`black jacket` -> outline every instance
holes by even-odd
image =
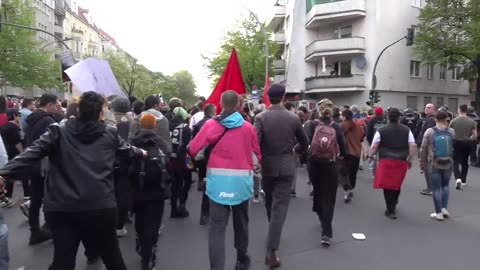
[[[208,120],[212,119],[213,118],[207,115],[204,118],[198,122],[193,128],[192,133],[192,139],[196,136],[203,126]]]
[[[51,114],[39,109],[34,112],[27,117],[26,120],[28,126],[25,132],[25,142],[27,147],[33,144],[36,140],[40,138],[40,136],[46,132],[48,127],[53,124],[57,123],[52,114]]]
[[[132,177],[132,182],[133,196],[135,200],[147,200],[164,199],[170,197],[170,192],[169,188],[165,189],[154,189],[150,188],[146,189],[142,189],[139,184],[139,177],[141,162],[137,160],[134,163],[134,177]],[[158,147],[164,154],[168,150],[164,144],[162,139],[155,130],[141,129],[139,133],[133,138],[131,142],[133,146],[138,147],[144,149],[148,149],[152,147]],[[159,175],[158,181],[161,181],[160,177],[170,177],[167,175]]]
[[[340,126],[340,125],[334,122],[332,125],[336,132],[336,140],[339,147],[339,156],[344,157],[348,154],[346,140],[343,131]],[[305,123],[303,127],[304,129],[309,142],[311,143],[315,132],[315,130],[319,122],[314,120],[310,120]],[[320,119],[324,124],[328,125],[332,123],[332,119],[326,118],[328,119]]]
[[[431,128],[435,126],[436,126],[435,116],[434,115],[430,115],[421,122],[421,128],[420,128],[416,138],[416,143],[418,147],[420,147],[422,143],[424,135],[427,129]]]
[[[185,163],[187,152],[187,147],[191,139],[191,131],[187,123],[178,117],[174,117],[170,123],[170,131],[172,143],[172,151],[171,156],[174,167],[177,168],[183,169]]]
[[[6,175],[18,173],[44,157],[48,157],[50,161],[50,168],[45,183],[44,211],[49,212],[73,212],[112,208],[116,207],[113,176],[115,158],[117,154],[140,158],[142,157],[142,152],[136,148],[131,147],[120,138],[116,128],[108,126],[103,122],[83,122],[73,119],[66,122],[64,126],[53,125],[49,127],[47,132],[29,148],[7,164],[4,168],[0,170],[0,175]]]
[[[368,143],[371,145],[376,132],[375,129],[375,124],[379,123],[377,122],[382,122],[385,126],[387,123],[386,119],[382,116],[375,116],[375,117],[371,119],[368,123],[367,128],[366,135]]]

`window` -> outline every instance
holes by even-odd
[[[424,99],[424,106],[428,104],[432,103],[432,97],[425,96]]]
[[[434,66],[436,65],[432,64],[428,64],[427,67],[427,78],[430,80],[432,80],[434,76]]]
[[[334,39],[351,38],[352,36],[352,26],[350,25],[351,26],[341,27],[334,30]]]
[[[458,99],[456,98],[448,98],[448,106],[450,111],[455,112],[458,110]]]
[[[437,108],[441,107],[441,106],[445,105],[444,97],[437,97]]]
[[[452,71],[452,80],[456,81],[460,80],[460,75],[461,71],[460,67],[456,66],[458,67],[454,67]]]
[[[420,76],[420,61],[411,61],[410,64],[410,75],[411,77],[415,77],[419,78]]]
[[[351,61],[344,61],[342,62],[335,62],[334,64],[334,68],[331,73],[330,75],[350,75],[351,73]]]
[[[414,110],[417,110],[418,98],[417,96],[407,96],[407,108],[410,108]]]
[[[412,0],[412,6],[420,8],[422,8],[423,0]]]
[[[445,80],[446,78],[446,66],[444,65],[440,65],[440,79]]]

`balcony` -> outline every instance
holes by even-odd
[[[315,0],[313,6],[307,7],[306,26],[307,29],[314,29],[324,25],[333,24],[337,24],[346,21],[367,16],[366,15],[366,9],[365,0]]]
[[[273,9],[267,18],[267,25],[270,29],[274,29],[278,27],[284,21],[286,14],[286,7],[281,5],[277,5],[273,7]]]
[[[274,63],[274,71],[277,73],[281,73],[285,71],[285,60],[275,60]]]
[[[277,33],[273,34],[273,41],[279,44],[285,44],[286,39],[285,34],[286,33]]]
[[[307,93],[317,93],[332,92],[355,91],[362,91],[366,90],[365,78],[364,75],[357,74],[355,75],[350,75],[328,76],[311,77],[305,79],[305,88]]]
[[[63,27],[59,25],[55,24],[54,27],[54,33],[57,35],[63,35],[64,31]]]
[[[305,61],[310,62],[320,62],[323,56],[347,56],[351,57],[366,53],[365,52],[365,42],[364,38],[360,37],[351,37],[353,38],[348,38],[325,40],[319,40],[315,41],[306,47],[306,56]]]

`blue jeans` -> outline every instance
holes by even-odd
[[[8,229],[4,221],[2,212],[0,212],[0,270],[8,270],[9,266],[9,259],[8,240]]]
[[[452,173],[452,169],[443,169],[431,168],[431,175],[432,189],[434,205],[436,213],[440,213],[443,208],[447,209],[448,205],[449,193],[449,183]]]

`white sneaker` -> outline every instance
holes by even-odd
[[[467,183],[461,183],[461,186],[462,188],[467,186]]]
[[[260,203],[260,200],[258,196],[253,198],[253,203],[256,204]]]
[[[440,211],[442,211],[442,214],[444,218],[449,218],[450,215],[447,209],[444,208]]]
[[[456,188],[457,190],[461,190],[462,188],[462,183],[461,179],[457,179],[456,182]]]
[[[116,233],[117,237],[123,237],[127,235],[128,233],[127,229],[124,226],[122,229],[118,230],[116,230]]]
[[[442,213],[432,213],[431,215],[430,213],[430,217],[433,219],[435,219],[439,221],[443,221],[444,219],[444,215],[443,217]]]

